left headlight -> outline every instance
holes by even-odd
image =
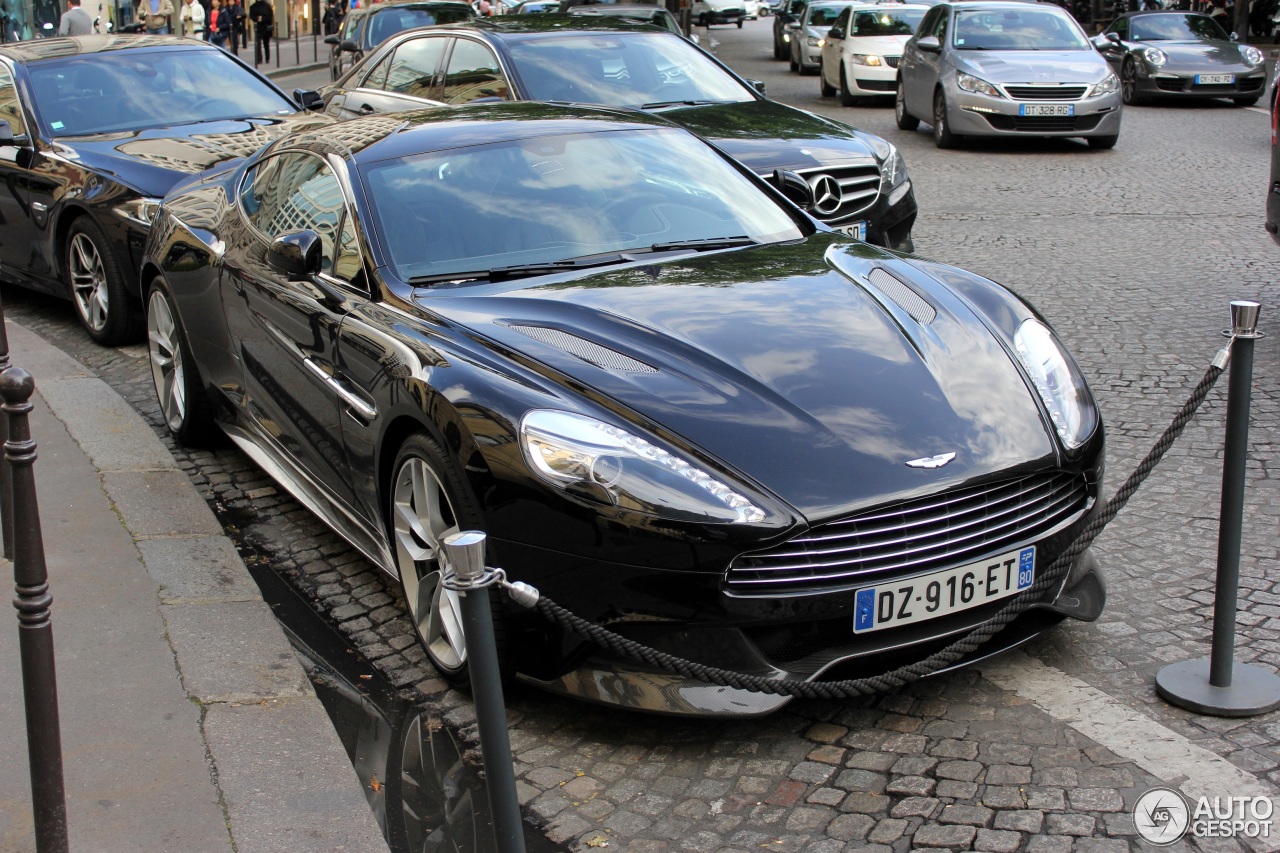
[[[521,448],[534,473],[551,485],[581,497],[633,511],[679,520],[748,523],[763,521],[766,513],[750,500],[702,468],[623,429],[583,415],[557,410],[535,410],[525,415],[520,424]]]
[[[1155,67],[1163,66],[1167,60],[1167,56],[1159,49],[1152,47],[1148,47],[1142,51],[1142,55],[1149,64]]]
[[[1258,48],[1247,45],[1241,45],[1240,48],[1242,56],[1247,63],[1253,65],[1261,65],[1264,61],[1264,55]]]
[[[1114,73],[1109,73],[1105,79],[1094,86],[1090,94],[1091,97],[1114,93],[1119,89],[1119,81],[1117,77]]]
[[[1056,431],[1067,448],[1074,449],[1082,445],[1093,433],[1099,422],[1098,412],[1087,385],[1077,366],[1049,328],[1036,319],[1026,319],[1014,334],[1015,351],[1049,413]]]
[[[161,200],[157,199],[144,197],[121,203],[113,208],[116,214],[147,229],[151,227],[160,208]]]

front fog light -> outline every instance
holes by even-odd
[[[1014,336],[1015,348],[1019,359],[1047,410],[1056,431],[1065,446],[1070,449],[1078,448],[1092,435],[1099,421],[1097,410],[1086,383],[1072,359],[1045,324],[1030,318],[1020,325]]]

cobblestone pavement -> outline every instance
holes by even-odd
[[[851,850],[1114,851],[1141,849],[1130,814],[1136,797],[1153,785],[1190,779],[1208,793],[1231,797],[1242,791],[1212,788],[1238,767],[1274,796],[1280,786],[1280,713],[1236,721],[1195,716],[1161,703],[1152,690],[1154,673],[1167,662],[1206,656],[1210,628],[1225,381],[1166,459],[1095,546],[1111,580],[1108,610],[1096,625],[1065,624],[999,669],[947,674],[875,700],[794,703],[767,719],[745,722],[667,720],[596,708],[517,686],[510,695],[511,730],[522,802],[549,837],[575,850],[601,846],[630,851],[791,851],[817,853]],[[1264,306],[1256,365],[1237,658],[1280,668],[1280,404],[1280,253],[1261,229],[1268,160],[1268,119],[1261,113],[1216,104],[1128,109],[1118,148],[1094,153],[1078,142],[988,143],[960,151],[936,152],[927,133],[897,131],[889,107],[845,109],[818,97],[817,78],[796,76],[769,59],[769,19],[739,30],[716,28],[719,55],[745,76],[765,80],[773,97],[834,116],[887,137],[904,151],[923,211],[915,233],[919,253],[976,270],[1013,286],[1033,301],[1074,349],[1100,400],[1110,435],[1108,482],[1114,487],[1136,464],[1199,379],[1219,345],[1230,298],[1259,298]],[[434,677],[413,639],[399,592],[234,449],[189,453],[170,447],[252,560],[271,567],[304,591],[373,665],[469,736],[474,728],[469,700]],[[73,325],[67,305],[6,288],[6,312],[100,372],[161,431],[142,346],[106,351],[88,342]],[[1084,723],[1068,724],[1076,710],[1019,680],[1036,672],[1062,684],[1092,684],[1112,700]],[[1280,850],[1280,841],[1188,838],[1166,850]],[[1160,738],[1201,748],[1227,762],[1189,760],[1173,767],[1153,761]],[[1145,719],[1152,742],[1116,747],[1107,730]]]

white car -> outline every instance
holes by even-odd
[[[744,8],[746,20],[757,20],[761,15],[763,0],[742,0],[742,4]]]
[[[787,25],[790,36],[790,70],[806,74],[817,73],[821,62],[823,42],[828,32],[838,19],[842,11],[852,4],[852,0],[819,0],[810,4],[800,14],[798,18]]]
[[[692,19],[695,25],[708,27],[715,24],[735,24],[740,29],[746,17],[746,12],[742,0],[696,0],[691,11]]]
[[[851,6],[843,10],[833,26],[824,35],[821,50],[820,84],[822,96],[830,97],[839,92],[843,106],[854,106],[863,98],[892,98],[896,89],[897,70],[904,46],[913,34],[929,8],[925,5],[877,4]]]

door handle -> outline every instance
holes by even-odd
[[[366,115],[371,114],[376,111],[369,103],[365,103],[360,106],[359,111],[360,113]]]

